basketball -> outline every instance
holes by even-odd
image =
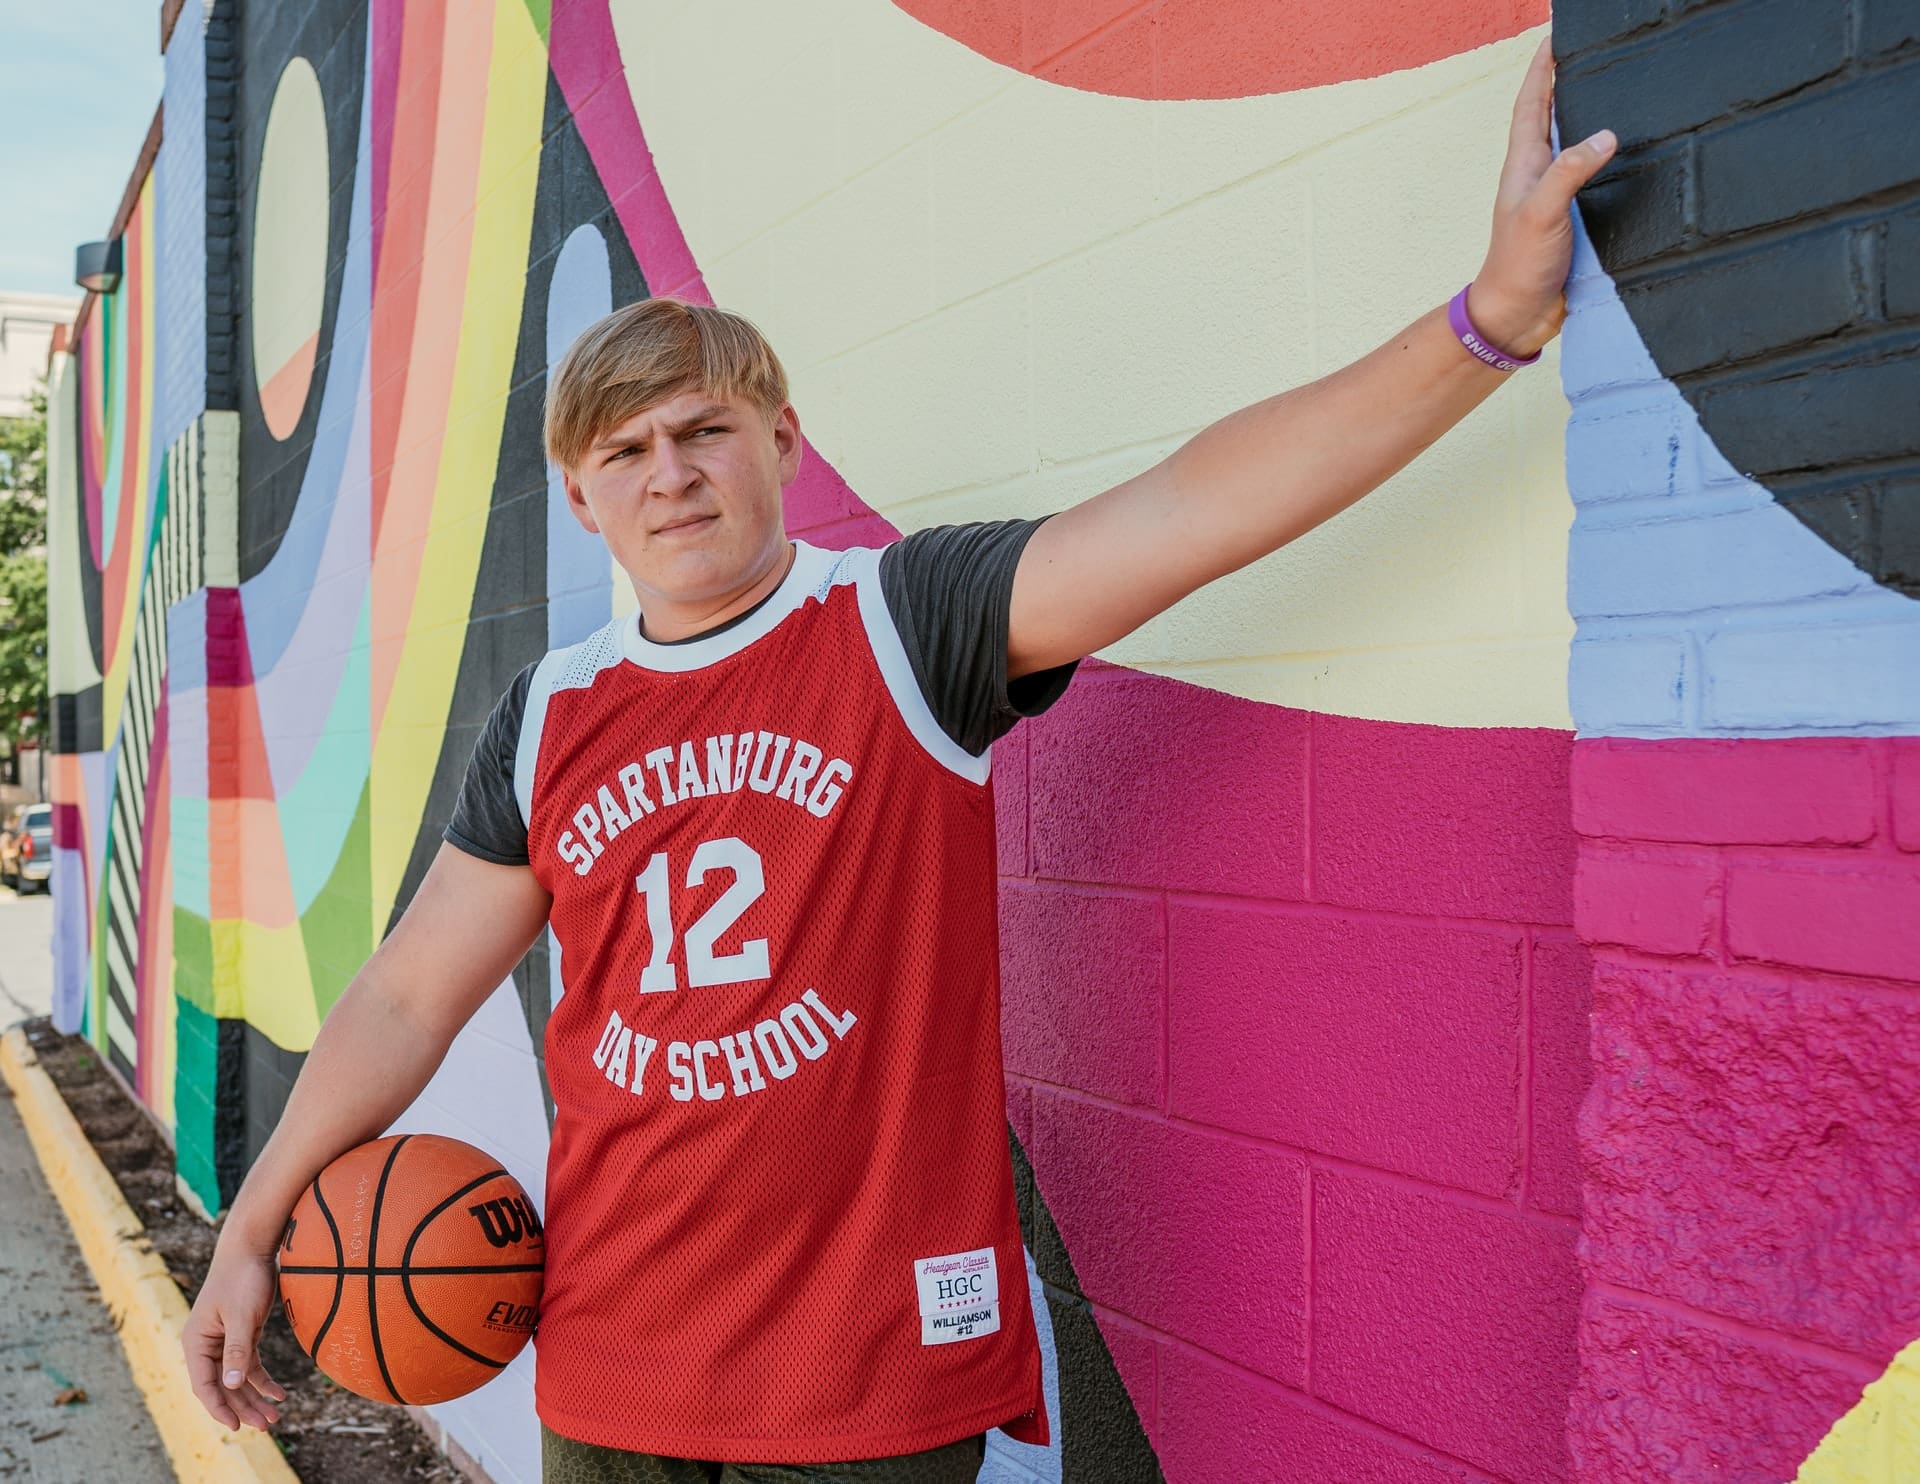
[[[294,1334],[326,1376],[363,1397],[391,1404],[434,1404],[464,1395],[496,1376],[524,1346],[535,1330],[545,1249],[539,1218],[521,1185],[484,1151],[456,1139],[424,1134],[384,1137],[352,1149],[329,1164],[297,1202],[277,1253],[281,1299]]]

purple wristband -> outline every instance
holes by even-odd
[[[1535,363],[1540,357],[1539,350],[1527,358],[1516,358],[1490,344],[1476,329],[1469,318],[1467,308],[1468,284],[1448,304],[1448,317],[1450,326],[1465,348],[1480,361],[1499,371],[1510,372]]]

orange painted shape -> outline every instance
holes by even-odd
[[[1548,0],[1475,0],[1438,6],[1429,0],[1293,0],[1282,7],[1268,0],[1023,0],[895,0],[902,10],[984,56],[1017,70],[1086,91],[1151,99],[1233,98],[1291,91],[1401,71],[1504,39],[1548,20]]]
[[[317,328],[272,375],[259,392],[262,412],[270,432],[277,438],[284,439],[295,429],[306,403],[317,353],[318,333]]]
[[[284,929],[297,923],[278,802],[272,798],[240,798],[234,818],[238,828],[239,858],[246,864],[239,881],[239,910],[233,915],[251,925],[270,930]]]
[[[416,281],[417,302],[404,383],[380,394],[397,400],[399,417],[387,487],[404,489],[407,498],[381,504],[374,540],[371,605],[374,635],[403,632],[409,627],[426,539],[435,509],[434,494],[467,301],[468,276],[485,112],[488,64],[493,39],[491,7],[475,6],[449,10],[443,41],[441,84],[431,148],[432,180],[413,187],[428,194],[429,210],[422,234],[441,270]],[[375,651],[370,679],[372,727],[378,735],[395,678],[396,664]],[[383,238],[381,277],[403,275],[408,265],[394,257],[395,242]],[[420,473],[402,479],[400,469],[417,457]]]
[[[258,712],[256,692],[250,687],[210,686],[207,695],[210,744],[208,754],[208,790],[212,799],[251,798],[273,801],[275,794]]]
[[[430,195],[433,134],[440,88],[444,0],[422,0],[406,7],[402,19],[400,78],[389,144],[379,260],[376,266],[371,331],[372,386],[371,505],[373,535],[376,541],[382,526],[406,386],[404,376],[411,350]]]

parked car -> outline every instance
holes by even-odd
[[[16,893],[23,894],[33,885],[48,891],[52,860],[51,806],[46,803],[15,806],[8,816],[4,830],[0,832],[0,880],[12,886]]]

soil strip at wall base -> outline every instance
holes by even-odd
[[[460,1484],[463,1477],[404,1410],[362,1399],[321,1374],[293,1336],[277,1301],[260,1341],[261,1363],[289,1393],[273,1435],[296,1475],[309,1484]],[[24,1024],[31,1046],[131,1207],[145,1224],[148,1237],[190,1303],[198,1294],[211,1260],[217,1229],[204,1221],[176,1194],[174,1155],[145,1113],[135,1104],[83,1039],[60,1035],[46,1018]]]

